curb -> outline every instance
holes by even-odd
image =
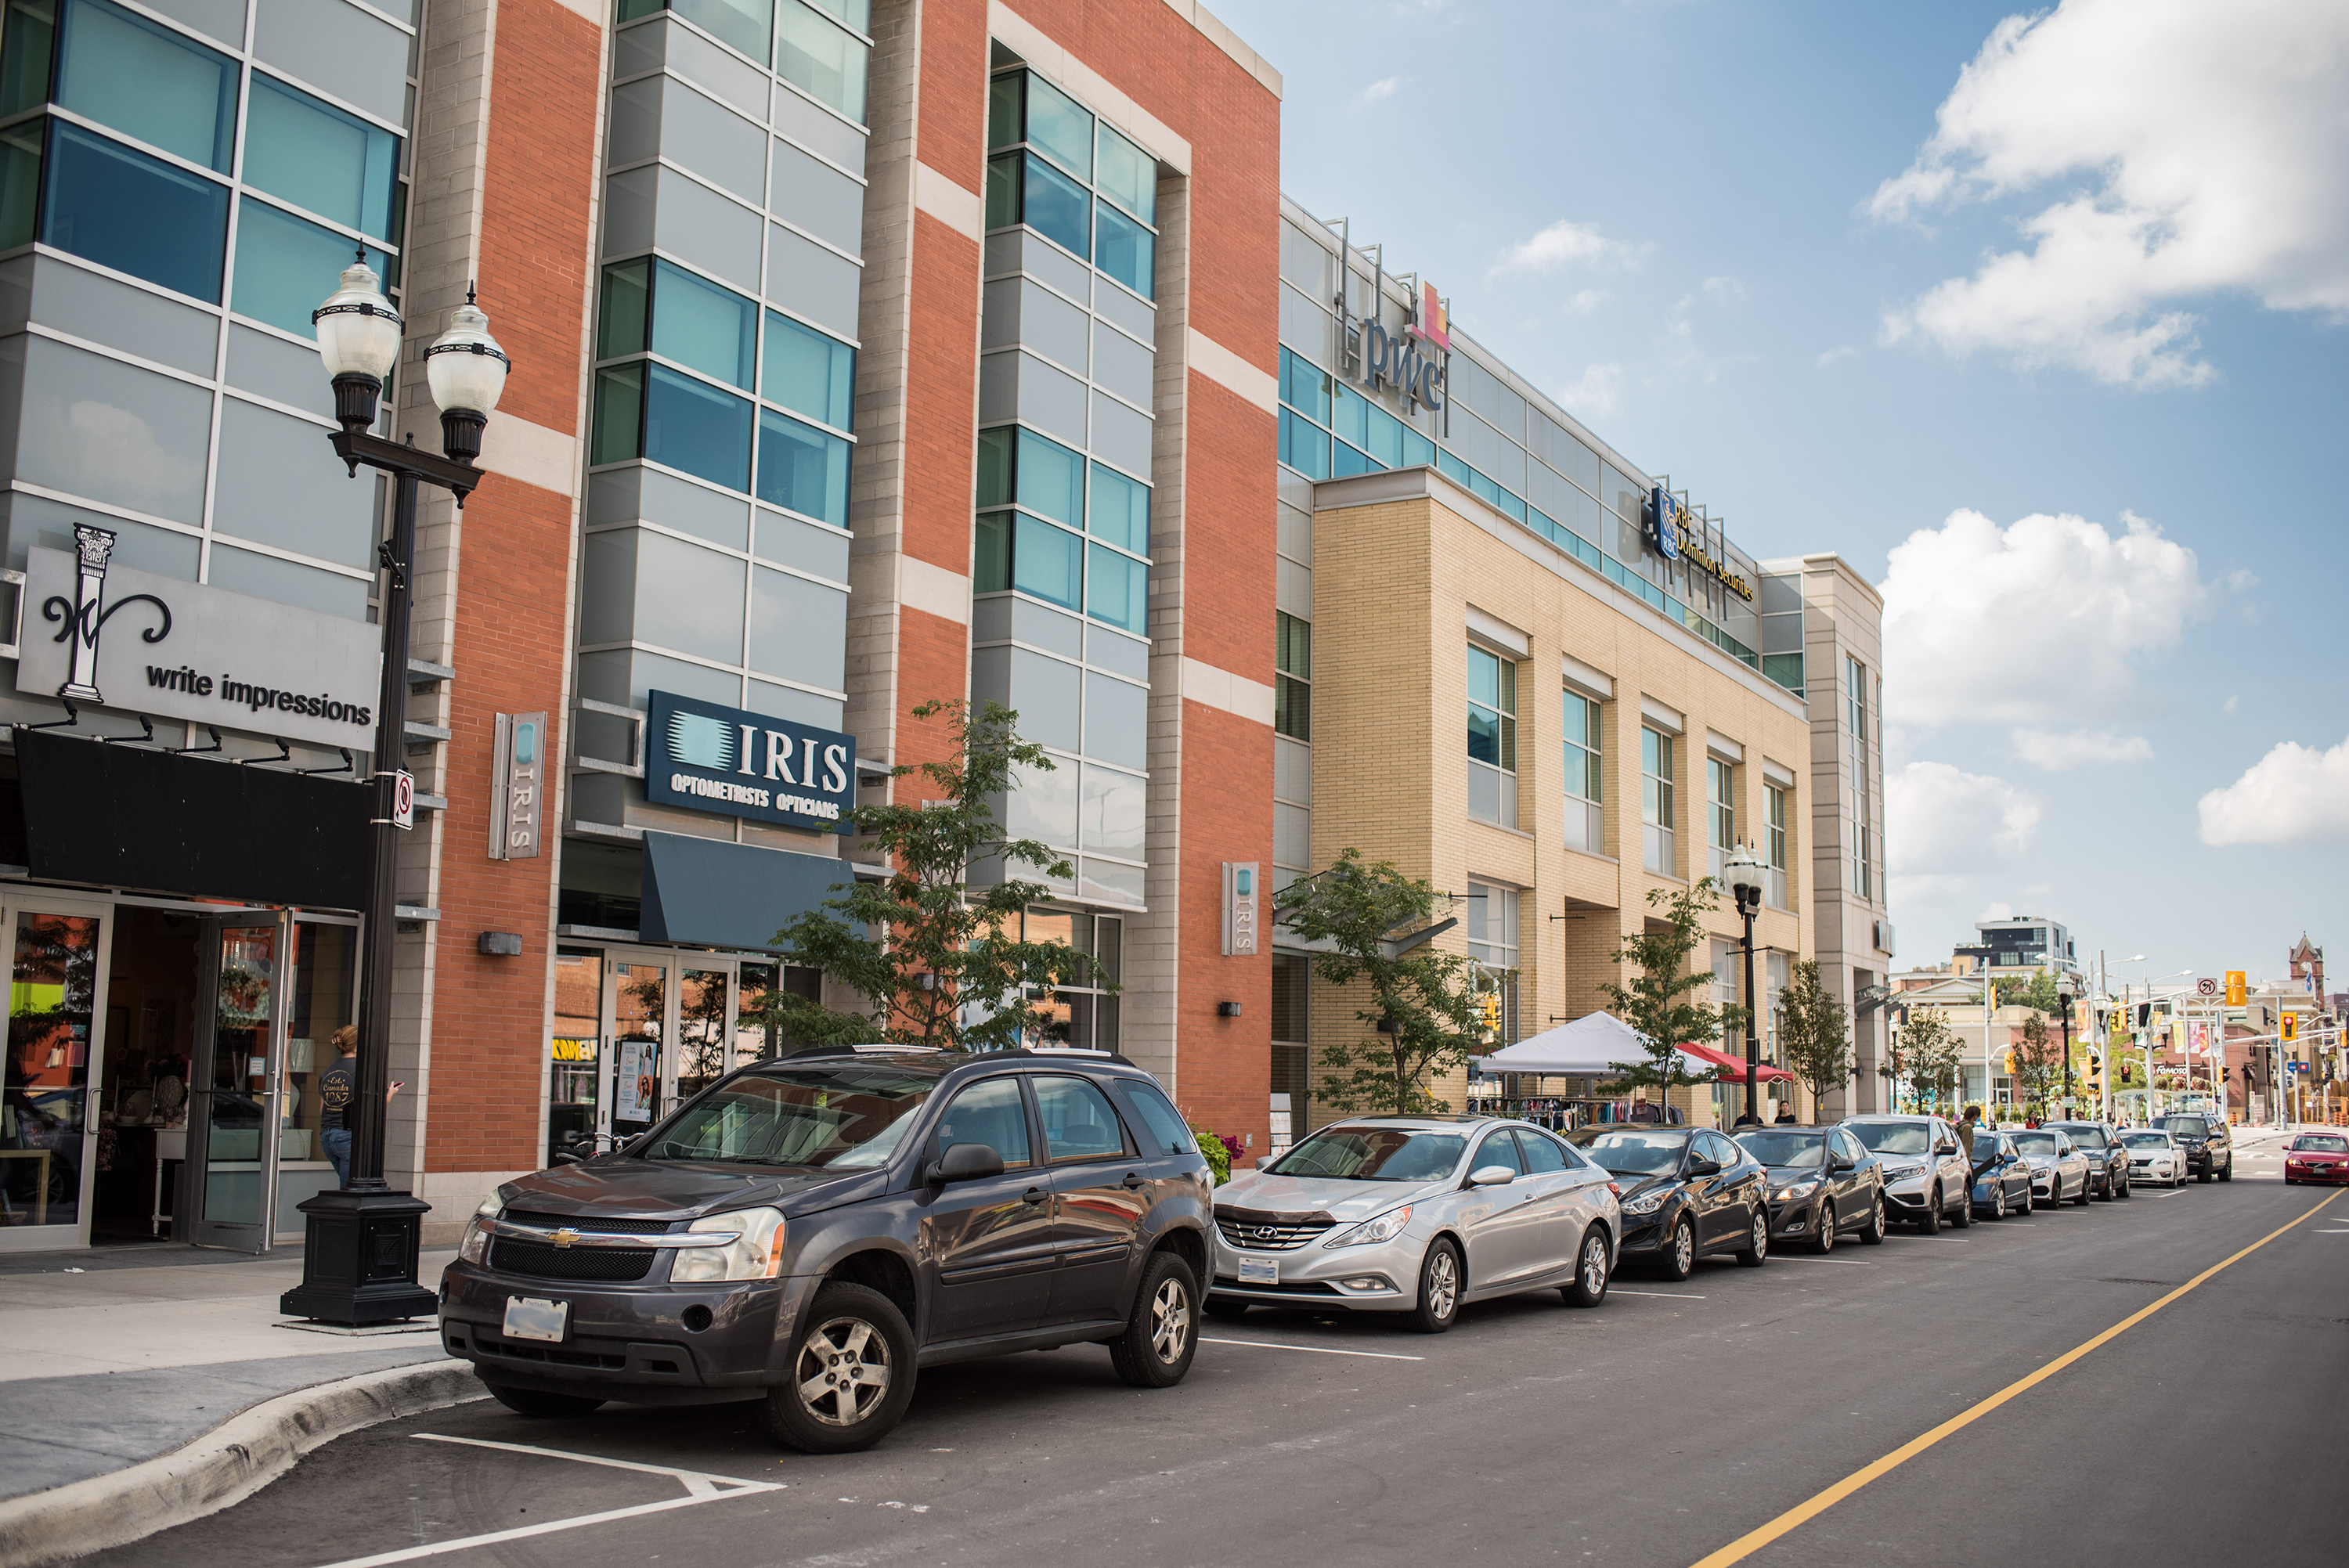
[[[332,1439],[373,1424],[488,1397],[469,1361],[445,1360],[373,1372],[311,1386],[252,1406],[179,1449],[121,1470],[0,1502],[0,1566],[34,1568],[140,1539],[239,1503],[291,1469],[304,1455]]]

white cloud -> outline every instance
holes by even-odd
[[[2149,657],[2176,645],[2185,623],[2201,613],[2208,596],[2193,552],[2164,536],[2156,525],[2127,512],[2120,537],[2077,516],[2033,514],[2003,529],[1980,512],[1961,509],[1938,530],[1920,530],[1891,551],[1883,592],[1887,704],[1892,719],[1927,728],[1954,718],[2026,725],[2060,722],[2081,707],[2128,702],[2137,697],[2137,670]]]
[[[1359,98],[1365,103],[1376,102],[1393,96],[1407,81],[1407,77],[1399,75],[1390,77],[1372,83],[1361,90]]]
[[[2026,851],[2043,811],[2036,799],[1999,778],[1968,773],[1947,762],[1919,760],[1888,775],[1886,785],[1888,869],[1901,874],[1959,875],[1981,870],[1988,861],[2015,861]]]
[[[1578,291],[1567,302],[1565,308],[1567,314],[1578,315],[1588,315],[1609,297],[1608,291],[1586,288]]]
[[[1561,405],[1580,418],[1603,418],[1618,411],[1625,377],[1619,363],[1590,363],[1576,382],[1557,391]]]
[[[1884,181],[1868,205],[1879,221],[1912,221],[1927,208],[2058,187],[2058,199],[2020,222],[2030,247],[1991,254],[1970,277],[1949,279],[1884,317],[1888,340],[1920,336],[1955,355],[1991,350],[2024,367],[2067,365],[2111,385],[2202,386],[2216,373],[2199,355],[2190,306],[2223,294],[2249,294],[2271,310],[2349,315],[2349,119],[2339,108],[2349,88],[2349,7],[2333,0],[2065,0],[2052,11],[2001,20],[1938,111],[1936,129],[1906,172]]]
[[[2199,802],[2199,837],[2208,845],[2290,844],[2349,839],[2349,739],[2323,752],[2291,741],[2280,743],[2231,785],[2207,792]]]
[[[2015,756],[2047,770],[2060,770],[2085,765],[2101,765],[2147,760],[2154,755],[2149,740],[2140,736],[2124,736],[2111,730],[2096,731],[2079,729],[2064,732],[2018,727],[2011,736]]]
[[[2004,902],[1993,901],[1985,906],[1977,919],[1981,922],[1987,923],[2015,919],[2015,906]]]
[[[1835,363],[1846,358],[1856,356],[1857,350],[1850,346],[1839,346],[1821,353],[1817,357],[1816,367],[1823,369]]]
[[[1705,279],[1702,290],[1707,297],[1716,303],[1730,304],[1742,302],[1747,297],[1748,290],[1739,279],[1730,276],[1715,276]]]
[[[1551,273],[1571,265],[1628,264],[1636,262],[1649,247],[1626,244],[1605,237],[1594,225],[1583,225],[1561,218],[1530,238],[1504,249],[1490,271],[1495,275],[1514,273]]]
[[[2229,717],[2236,713],[2239,704],[2239,696],[2235,695],[2230,695],[2225,700],[2222,706],[2222,712]]]

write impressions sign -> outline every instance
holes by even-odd
[[[799,828],[841,830],[854,799],[855,758],[853,736],[656,689],[648,696],[646,793],[649,801]]]
[[[19,693],[339,747],[364,748],[373,744],[381,662],[378,629],[366,624],[112,563],[113,531],[83,524],[76,529],[78,550],[28,549],[16,686]]]

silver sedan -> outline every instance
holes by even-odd
[[[1609,1173],[1545,1130],[1519,1122],[1472,1117],[1368,1117],[1322,1127],[1266,1166],[1238,1175],[1216,1191],[1209,1313],[1229,1319],[1257,1305],[1392,1313],[1423,1333],[1447,1330],[1463,1304],[1535,1289],[1558,1289],[1568,1305],[1594,1306],[1605,1297],[1620,1235],[1619,1195]]]
[[[2090,1165],[2086,1157],[2064,1132],[2049,1129],[2018,1130],[2008,1135],[2031,1169],[2033,1206],[2057,1206],[2068,1201],[2085,1207],[2090,1200]]]
[[[2129,1156],[2131,1181],[2161,1182],[2173,1189],[2184,1185],[2189,1171],[2187,1153],[2168,1132],[2158,1130],[2131,1130],[2121,1133],[2121,1141]]]

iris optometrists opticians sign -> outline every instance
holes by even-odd
[[[648,801],[800,828],[840,829],[854,800],[854,741],[852,736],[655,689],[649,694],[646,789]]]
[[[36,546],[27,551],[16,688],[21,694],[356,749],[372,745],[381,660],[378,631],[363,622],[262,600],[113,562],[115,532],[84,524],[77,528],[74,552]]]

